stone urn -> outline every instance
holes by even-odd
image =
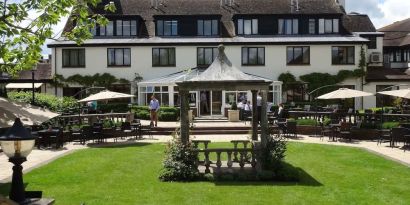
[[[239,116],[240,114],[240,113],[237,107],[237,104],[234,102],[233,104],[232,102],[231,109],[228,110],[228,121],[231,122],[239,122],[240,120]]]

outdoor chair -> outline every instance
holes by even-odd
[[[130,122],[123,122],[121,125],[121,129],[125,137],[131,137],[135,136],[135,138],[137,134],[135,130],[132,129]]]
[[[80,130],[76,131],[73,131],[71,135],[72,135],[72,141],[75,142],[77,141],[81,143],[80,144],[84,145],[86,142],[92,138],[92,133],[93,131],[91,126],[83,126]]]
[[[324,122],[320,122],[321,130],[321,132],[320,139],[323,140],[323,137],[329,137],[329,140],[332,134],[332,130],[330,126],[327,126],[322,123]]]
[[[286,135],[289,137],[293,137],[297,139],[297,126],[296,122],[292,122],[294,121],[291,122],[287,122],[286,125]]]
[[[347,139],[350,141],[352,141],[351,132],[351,127],[350,123],[343,122],[342,124],[341,122],[340,133],[339,131],[340,138]]]
[[[392,128],[391,133],[390,145],[392,148],[396,146],[396,142],[398,142],[402,140],[406,134],[406,130],[408,129],[404,128],[398,127],[400,128]]]
[[[381,145],[383,143],[388,143],[386,142],[390,143],[391,139],[391,130],[389,129],[382,129],[378,130],[378,135],[379,133],[377,145]]]
[[[94,123],[94,124],[92,128],[92,132],[93,136],[92,134],[93,141],[97,140],[98,143],[103,142],[104,142],[104,138],[102,134],[102,131],[103,127],[102,123]]]

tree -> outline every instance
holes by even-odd
[[[20,70],[32,68],[41,57],[41,47],[47,39],[55,39],[52,28],[56,25],[66,16],[70,15],[69,23],[73,24],[73,30],[63,33],[67,40],[71,40],[79,44],[92,36],[90,29],[98,25],[105,25],[109,22],[102,14],[93,14],[89,7],[96,8],[101,5],[101,0],[0,0],[0,71],[14,75]],[[115,12],[115,7],[114,2],[102,5],[105,12]]]

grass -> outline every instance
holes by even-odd
[[[34,170],[24,176],[27,184],[27,190],[43,190],[46,197],[55,197],[57,204],[75,205],[84,202],[88,205],[93,204],[231,204],[239,205],[244,204],[396,204],[410,204],[410,168],[359,149],[315,144],[289,143],[286,162],[303,170],[302,178],[299,183],[273,182],[203,182],[181,183],[167,183],[161,182],[157,179],[163,156],[164,144],[142,144],[112,148],[93,148],[79,151],[59,159],[50,164]],[[1,193],[6,194],[9,186],[2,184],[0,188]],[[224,147],[228,144],[218,144]]]

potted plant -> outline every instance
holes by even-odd
[[[238,122],[239,120],[239,112],[236,102],[234,102],[231,104],[231,108],[228,111],[228,121],[233,122]]]

